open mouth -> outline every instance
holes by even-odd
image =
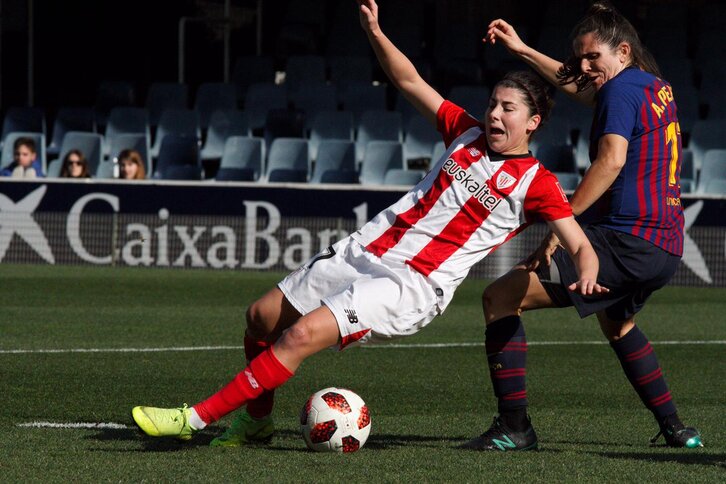
[[[500,136],[504,134],[504,130],[500,128],[490,127],[490,128],[489,132],[491,136]]]

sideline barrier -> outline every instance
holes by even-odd
[[[400,197],[402,188],[334,185],[185,182],[58,181],[54,180],[16,181],[0,180],[0,263],[76,264],[289,271],[295,269],[318,251],[350,233]],[[671,284],[697,286],[726,286],[726,199],[720,197],[700,198],[683,196],[687,227],[684,258]],[[501,247],[473,268],[470,276],[481,278],[496,278],[531,252],[539,243],[547,230],[543,224],[536,224]]]

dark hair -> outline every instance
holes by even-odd
[[[593,33],[596,40],[614,49],[624,42],[629,43],[631,50],[631,65],[635,66],[658,77],[661,77],[656,61],[641,41],[634,26],[607,1],[598,1],[591,6],[585,15],[574,28],[570,36],[572,43],[582,36],[588,33]],[[588,88],[591,82],[590,78],[582,73],[580,65],[580,59],[572,55],[563,65],[557,73],[557,77],[561,86],[575,81],[578,92]]]
[[[29,137],[20,137],[15,140],[13,147],[13,151],[17,150],[21,146],[26,146],[32,153],[37,153],[36,149],[36,145],[34,139]]]
[[[131,149],[123,149],[119,154],[117,158],[120,165],[124,160],[129,160],[137,165],[138,169],[134,179],[145,179],[146,175],[145,165],[143,159],[141,155],[138,151]]]
[[[72,177],[70,169],[70,165],[69,161],[71,156],[74,155],[78,156],[82,167],[82,171],[78,178],[90,178],[90,173],[89,173],[87,160],[81,151],[77,149],[71,149],[65,156],[63,160],[60,175],[60,177]]]
[[[501,86],[515,89],[522,93],[525,102],[530,112],[530,116],[538,114],[541,119],[538,129],[547,121],[554,103],[552,99],[552,87],[546,80],[536,73],[532,71],[513,71],[508,73],[493,87]]]

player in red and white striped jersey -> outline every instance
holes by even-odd
[[[193,433],[243,405],[248,405],[226,433],[211,442],[216,446],[232,446],[270,440],[274,428],[271,417],[274,389],[289,379],[305,358],[324,349],[386,340],[416,333],[445,309],[457,287],[474,264],[535,220],[545,220],[572,256],[580,276],[569,289],[588,296],[608,290],[597,284],[598,262],[593,249],[575,219],[557,180],[528,152],[529,139],[549,113],[551,103],[544,80],[532,73],[511,73],[497,84],[489,101],[486,118],[478,122],[459,107],[445,100],[419,76],[412,64],[379,30],[376,5],[373,0],[359,0],[361,23],[386,74],[418,110],[440,130],[448,150],[419,184],[355,233],[322,252],[287,277],[248,309],[245,348],[248,366],[220,391],[191,408],[173,409],[134,407],[133,418],[148,435],[190,438]]]

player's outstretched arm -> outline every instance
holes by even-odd
[[[570,285],[567,289],[585,295],[589,295],[610,292],[607,288],[597,283],[597,277],[599,269],[599,262],[596,254],[585,234],[573,216],[549,222],[548,224],[562,245],[574,260],[579,277],[578,281]]]
[[[359,6],[360,23],[367,36],[381,66],[388,77],[404,96],[431,123],[436,127],[436,115],[439,108],[444,101],[443,97],[421,78],[411,61],[382,33],[378,20],[378,7],[375,0],[356,0]]]
[[[484,41],[493,45],[498,42],[505,46],[510,53],[524,61],[552,84],[576,100],[590,106],[594,106],[594,89],[590,88],[578,93],[574,83],[564,85],[560,84],[556,75],[563,63],[547,56],[524,43],[518,35],[514,27],[502,19],[495,19],[489,25]]]

